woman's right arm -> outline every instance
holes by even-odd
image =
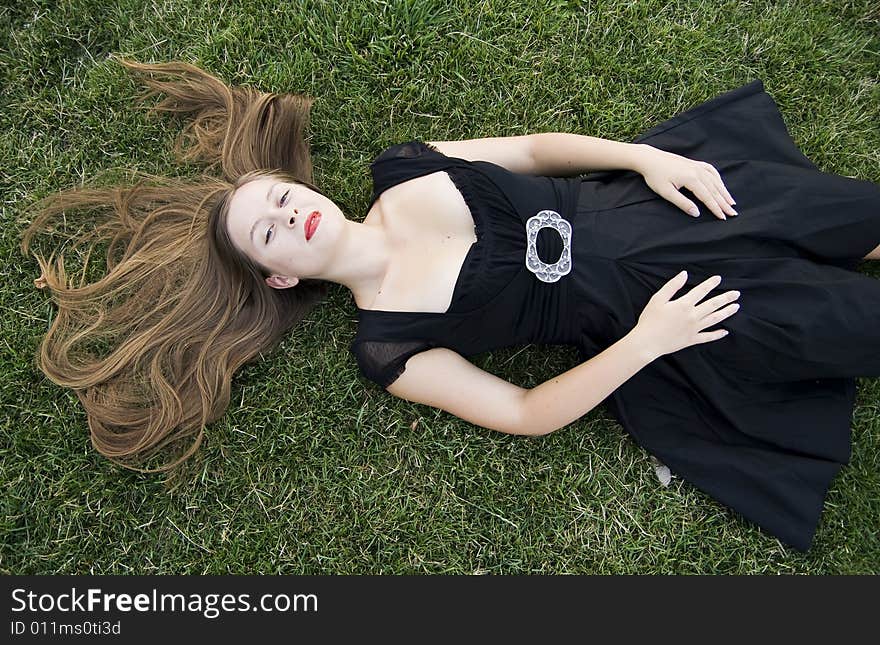
[[[439,408],[475,425],[512,434],[529,435],[544,435],[563,427],[587,413],[618,387],[653,359],[653,355],[638,336],[631,333],[589,360],[531,389],[522,388],[480,369],[455,352],[446,348],[435,348],[418,353],[408,359],[405,370],[386,390],[403,399]]]
[[[590,359],[559,375],[527,391],[524,403],[526,424],[530,434],[547,434],[567,425],[590,411],[636,373],[657,357],[634,328],[631,332]]]
[[[670,280],[653,295],[641,315],[638,324],[625,336],[589,360],[531,389],[519,387],[480,369],[452,350],[437,347],[409,357],[402,374],[386,388],[391,394],[407,400],[440,408],[476,425],[512,434],[544,435],[563,427],[587,413],[641,369],[658,357],[688,346],[719,339],[727,333],[723,330],[701,331],[734,314],[739,307],[734,304],[719,308],[739,297],[739,292],[729,291],[697,304],[710,290],[722,282],[718,275],[704,281],[676,300],[670,301],[671,296],[684,285],[687,275],[682,273]]]

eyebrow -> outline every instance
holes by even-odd
[[[265,199],[267,201],[269,200],[274,189],[280,182],[276,182],[272,184],[267,192]],[[259,220],[255,221],[250,230],[249,237],[252,244],[254,244],[253,235],[254,231],[256,227],[259,222]]]

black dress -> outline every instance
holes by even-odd
[[[641,134],[635,141],[715,165],[736,202],[739,215],[720,221],[685,188],[684,192],[702,208],[696,219],[652,191],[637,172],[626,170],[599,171],[570,179],[516,174],[492,163],[449,157],[418,140],[387,147],[370,166],[375,186],[371,203],[389,186],[436,171],[447,171],[474,217],[477,240],[463,262],[449,310],[445,314],[358,310],[358,331],[351,347],[363,375],[385,387],[401,373],[409,356],[433,347],[447,347],[466,357],[498,348],[525,343],[575,345],[585,361],[630,332],[651,295],[684,268],[689,278],[675,298],[712,275],[722,275],[722,283],[703,299],[734,289],[741,291],[739,312],[709,329],[729,328],[729,336],[665,355],[648,364],[602,402],[634,440],[683,478],[799,550],[809,549],[829,484],[850,455],[850,426],[855,396],[855,376],[880,376],[880,282],[854,270],[864,256],[880,243],[880,185],[822,172],[798,150],[762,80],[755,80],[691,108]],[[547,208],[571,223],[569,272],[552,282],[543,281],[526,264],[528,219]],[[564,250],[560,232],[543,227],[535,242],[540,259],[552,265]]]

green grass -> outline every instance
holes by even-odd
[[[107,55],[116,52],[144,60],[190,59],[231,82],[315,95],[312,135],[317,180],[352,218],[362,219],[371,187],[366,163],[386,145],[413,138],[450,139],[562,130],[627,141],[664,118],[755,78],[763,79],[801,149],[823,170],[880,182],[880,15],[873,0],[684,2],[667,0],[571,2],[325,1],[270,3],[245,0],[218,10],[216,3],[72,0],[58,3],[21,1],[0,11],[0,182],[3,261],[0,452],[0,571],[8,573],[710,573],[880,573],[880,381],[859,378],[851,463],[833,483],[813,549],[805,555],[792,550],[677,478],[668,489],[657,485],[648,458],[601,409],[545,438],[517,438],[472,426],[442,411],[396,399],[360,376],[348,349],[357,322],[350,294],[341,287],[286,338],[280,350],[236,373],[232,403],[176,484],[116,467],[91,449],[85,415],[74,395],[51,384],[33,365],[33,355],[54,313],[45,293],[32,288],[39,267],[16,250],[30,201],[113,167],[183,175],[194,170],[174,166],[169,150],[177,128],[171,120],[150,120],[130,105],[139,88]],[[525,387],[534,385],[576,364],[574,348],[525,346],[480,355],[476,364]],[[864,263],[862,271],[880,278],[877,264]]]

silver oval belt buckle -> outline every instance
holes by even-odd
[[[563,276],[568,274],[571,269],[571,248],[572,228],[569,222],[557,212],[552,210],[543,210],[528,219],[526,223],[527,241],[526,267],[535,274],[538,279],[548,283],[556,282]],[[558,260],[553,264],[547,264],[540,259],[537,252],[536,243],[538,232],[542,229],[547,227],[555,229],[561,236],[563,243],[563,249]]]

